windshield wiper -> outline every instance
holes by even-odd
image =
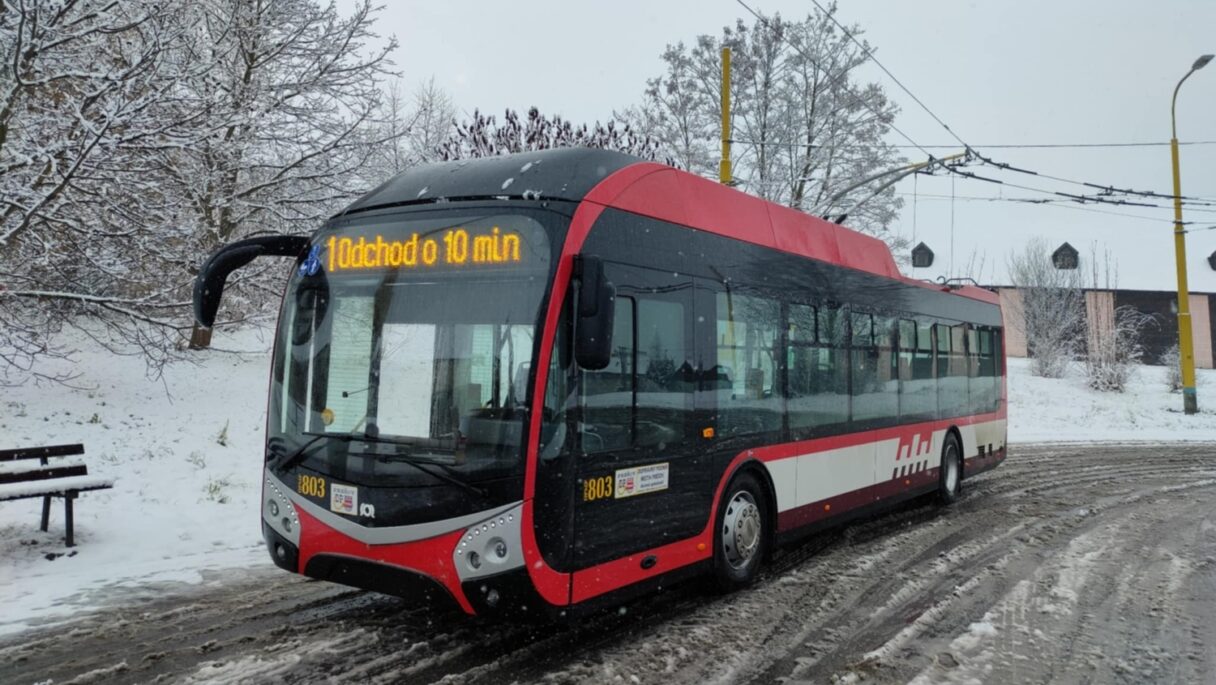
[[[392,454],[390,455],[376,455],[377,459],[384,462],[401,463],[407,464],[437,479],[462,488],[483,498],[488,496],[484,490],[453,475],[449,466],[440,462],[404,454]],[[439,470],[431,470],[430,466],[435,466]]]
[[[305,432],[304,434],[312,437],[294,451],[281,459],[273,468],[280,470],[284,470],[293,466],[304,459],[309,448],[324,438],[336,439],[349,442],[351,440],[358,437],[357,435],[338,433],[331,434],[321,433],[313,433]]]
[[[459,487],[484,498],[488,496],[484,490],[465,481],[451,473],[451,468],[441,462],[400,453],[392,454],[360,455],[364,456],[373,456],[380,461],[387,462],[405,463],[437,479]],[[312,437],[289,455],[280,460],[276,468],[280,470],[293,466],[304,458],[312,445],[324,438],[329,438],[348,442],[355,441],[407,446],[411,443],[389,438],[382,438],[376,435],[349,433],[318,433],[304,432]],[[440,470],[432,470],[429,466],[433,466]]]

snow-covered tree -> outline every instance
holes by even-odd
[[[12,374],[30,370],[36,356],[56,353],[49,336],[70,316],[84,309],[101,315],[91,332],[109,339],[126,331],[134,342],[149,342],[138,326],[160,323],[160,309],[172,296],[143,282],[139,253],[149,241],[145,228],[137,221],[136,188],[115,184],[114,169],[159,130],[154,109],[174,86],[162,67],[165,45],[178,36],[158,2],[136,0],[102,3],[67,0],[21,0],[0,5],[0,384],[18,377]],[[147,166],[136,160],[133,172],[145,172]],[[154,192],[145,200],[157,203]]]
[[[395,41],[370,50],[375,8],[364,0],[347,17],[315,0],[21,0],[0,4],[0,274],[0,364],[7,372],[29,367],[34,357],[52,352],[51,333],[89,313],[87,330],[118,350],[138,349],[160,360],[189,326],[189,292],[195,269],[215,246],[257,232],[303,232],[371,185],[363,172],[379,147],[393,138],[379,123],[381,85]],[[232,294],[270,288],[278,279],[263,275],[264,267],[234,278]]]
[[[1080,353],[1085,343],[1086,331],[1086,311],[1082,277],[1077,269],[1059,269],[1052,263],[1050,246],[1041,239],[1034,239],[1023,250],[1009,257],[1007,271],[1011,284],[1019,290],[1019,297],[1012,300],[1010,320],[1021,322],[1034,374],[1049,378],[1058,378],[1063,376],[1068,366]]]
[[[827,14],[816,11],[798,22],[776,16],[724,28],[721,37],[699,36],[691,48],[679,43],[664,51],[665,74],[648,81],[643,103],[620,112],[619,116],[663,144],[663,150],[691,170],[709,176],[716,176],[720,119],[721,47],[732,47],[731,101],[734,178],[742,189],[773,201],[819,216],[849,215],[848,225],[896,242],[886,230],[902,203],[890,188],[858,207],[857,203],[874,190],[872,186],[845,193],[852,185],[876,173],[901,166],[905,161],[886,138],[898,109],[878,84],[859,82],[851,73],[869,59],[866,52],[844,35]],[[856,37],[861,29],[849,28]]]
[[[627,124],[619,124],[611,119],[604,125],[597,121],[593,126],[573,124],[559,116],[545,117],[534,107],[528,111],[526,118],[522,118],[513,110],[506,110],[503,123],[499,124],[493,115],[484,115],[475,110],[471,118],[455,125],[454,130],[440,148],[440,159],[448,160],[483,157],[554,148],[582,146],[620,151],[648,160],[660,159],[660,146],[657,140],[635,131]]]

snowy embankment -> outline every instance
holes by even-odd
[[[211,351],[192,355],[197,364],[181,363],[167,367],[161,380],[149,380],[140,357],[117,357],[79,340],[73,368],[79,375],[70,386],[32,382],[3,390],[0,418],[0,448],[83,442],[90,473],[115,478],[113,490],[85,493],[77,503],[76,548],[64,548],[62,501],[56,500],[47,534],[38,530],[40,499],[0,503],[0,629],[0,635],[68,616],[125,592],[148,593],[169,582],[206,583],[209,571],[270,564],[262,547],[258,514],[270,345],[267,333],[249,329],[233,335],[216,335],[215,346],[245,353]],[[1127,394],[1105,394],[1088,390],[1079,374],[1058,381],[1031,377],[1025,360],[1010,360],[1010,438],[1012,442],[1178,440],[1216,440],[1216,412],[1188,418],[1180,413],[1181,396],[1166,392],[1162,367],[1143,368]],[[1204,387],[1216,388],[1214,372],[1201,372],[1200,403],[1206,405]]]
[[[1177,441],[1216,441],[1216,394],[1216,370],[1198,370],[1199,416],[1186,416],[1182,410],[1182,395],[1167,390],[1165,366],[1147,366],[1139,368],[1126,391],[1122,393],[1098,392],[1087,387],[1082,368],[1074,367],[1063,379],[1047,379],[1031,375],[1029,360],[1009,358],[1008,436],[1010,443]]]

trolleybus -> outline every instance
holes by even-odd
[[[1005,366],[999,298],[980,287],[931,284],[902,277],[884,242],[663,165],[603,150],[565,149],[415,167],[395,177],[340,212],[309,238],[281,236],[240,241],[213,254],[196,281],[195,307],[200,326],[213,324],[227,273],[263,254],[296,256],[281,308],[271,370],[261,518],[272,561],[290,572],[402,596],[445,598],[471,614],[555,613],[615,603],[685,575],[708,574],[725,590],[749,584],[773,547],[830,524],[931,492],[953,502],[965,480],[1002,462],[1006,448]]]

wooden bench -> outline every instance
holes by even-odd
[[[74,500],[81,492],[111,488],[114,481],[110,479],[88,475],[86,465],[81,461],[66,458],[85,454],[82,444],[70,444],[7,450],[0,450],[0,502],[26,498],[43,497],[41,531],[48,531],[51,499],[55,497],[63,497],[65,501],[66,531],[65,541],[68,547],[74,546],[74,529],[73,506]]]

